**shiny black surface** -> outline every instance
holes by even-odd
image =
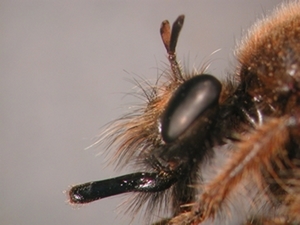
[[[72,203],[79,204],[88,203],[100,199],[111,196],[128,192],[158,192],[166,189],[170,187],[176,181],[175,177],[167,175],[154,173],[134,173],[114,178],[105,180],[90,182],[72,187],[69,192],[70,202]]]
[[[170,100],[161,120],[162,126],[162,130],[161,134],[164,141],[169,143],[175,140],[198,118],[201,114],[212,106],[218,103],[219,96],[221,91],[221,84],[215,77],[206,74],[202,74],[194,77],[184,83],[179,87]]]

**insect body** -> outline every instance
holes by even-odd
[[[127,192],[136,192],[137,195],[131,205],[134,211],[145,203],[151,213],[155,208],[169,207],[172,213],[171,218],[161,221],[160,224],[228,224],[232,225],[247,224],[300,224],[300,166],[299,161],[300,131],[299,127],[300,117],[300,45],[300,3],[294,2],[280,8],[266,19],[257,23],[243,41],[237,52],[239,64],[237,71],[228,80],[221,82],[213,76],[203,72],[199,74],[184,74],[177,62],[175,51],[177,41],[185,16],[179,16],[171,29],[167,20],[163,22],[160,30],[163,42],[167,50],[171,68],[171,72],[165,75],[166,80],[144,91],[148,103],[146,107],[113,123],[107,132],[107,140],[110,145],[116,146],[117,150],[114,159],[120,165],[133,163],[138,172],[111,179],[87,183],[72,187],[69,192],[70,203],[83,204],[102,198]]]

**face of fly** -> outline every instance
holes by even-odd
[[[300,74],[298,67],[300,63],[300,3],[294,2],[281,7],[268,17],[253,26],[237,51],[239,65],[236,71],[226,81],[220,81],[204,71],[194,74],[184,74],[176,58],[176,45],[185,17],[180,15],[171,27],[168,21],[162,21],[160,33],[167,52],[171,70],[162,77],[167,80],[142,90],[148,102],[140,113],[126,116],[114,122],[107,130],[109,143],[117,148],[114,160],[122,166],[133,162],[142,169],[138,172],[106,180],[96,181],[74,186],[68,192],[71,204],[83,204],[103,198],[128,192],[138,193],[130,207],[137,211],[143,204],[148,204],[148,209],[158,208],[164,204],[171,208],[172,216],[160,224],[245,224],[249,222],[263,224],[268,221],[274,222],[281,218],[283,222],[292,221],[300,222],[298,214],[300,207],[298,196],[298,184],[290,184],[294,180],[298,180],[300,172],[298,164],[300,140],[299,126],[300,116],[299,104]]]
[[[210,127],[213,116],[218,107],[218,101],[221,90],[221,83],[213,76],[206,74],[197,75],[188,79],[183,75],[176,59],[175,49],[178,37],[184,21],[184,17],[182,14],[174,23],[171,29],[168,21],[163,21],[161,28],[161,37],[169,55],[169,60],[171,65],[173,78],[176,85],[175,90],[158,114],[156,112],[157,122],[154,127],[160,127],[161,132],[156,132],[160,143],[151,143],[151,151],[147,155],[143,155],[145,163],[149,164],[153,168],[153,172],[142,172],[102,181],[88,183],[73,187],[69,193],[71,203],[87,203],[102,198],[126,192],[142,192],[147,193],[164,191],[172,186],[190,173],[192,161],[196,158],[200,160],[205,155],[204,148],[202,154],[197,153],[198,145],[204,140],[197,140],[199,133],[204,133]],[[148,107],[152,107],[153,102],[149,102]],[[192,196],[184,196],[181,198],[189,198]],[[183,151],[183,149],[188,149],[188,151]],[[160,101],[157,97],[155,100]]]

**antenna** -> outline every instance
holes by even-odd
[[[176,53],[175,51],[177,43],[178,38],[181,30],[183,26],[185,16],[184,15],[180,15],[174,22],[171,30],[169,21],[167,20],[163,21],[161,25],[160,32],[163,43],[167,51],[168,55],[168,57],[171,67],[173,73],[175,78],[178,79],[178,78],[182,79],[182,72],[180,67],[176,59]]]

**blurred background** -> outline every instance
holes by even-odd
[[[1,105],[0,122],[0,224],[6,225],[99,224],[129,224],[132,218],[128,215],[119,214],[117,207],[124,200],[124,196],[115,196],[80,207],[73,207],[68,204],[64,192],[72,185],[107,178],[127,173],[128,171],[115,172],[112,166],[106,167],[103,155],[103,146],[84,150],[87,146],[91,145],[105,124],[123,115],[131,103],[141,103],[141,100],[126,96],[126,92],[131,94],[133,85],[129,80],[138,76],[144,77],[153,83],[167,62],[166,53],[159,34],[160,23],[167,18],[172,23],[181,13],[186,15],[185,24],[180,36],[177,50],[179,59],[186,65],[198,68],[207,61],[212,62],[208,72],[223,78],[229,71],[233,71],[235,63],[233,52],[236,43],[247,28],[263,14],[267,13],[282,1],[276,0],[267,0],[239,1],[235,0],[219,1],[200,0],[196,1],[159,0],[149,1],[100,1],[11,0],[1,0],[0,5],[0,101]],[[133,221],[132,224],[143,224],[147,222],[141,217]],[[212,56],[209,55],[217,49],[222,49]]]

